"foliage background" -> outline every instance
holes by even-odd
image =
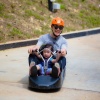
[[[48,9],[48,0],[0,0],[0,43],[4,43],[10,41],[22,40],[35,38],[41,36],[39,35],[45,34],[51,31],[50,28],[51,19],[58,16],[63,18],[65,22],[65,27],[63,31],[64,33],[72,31],[87,29],[91,28],[100,27],[100,0],[56,0],[56,2],[60,3],[61,7],[61,9],[56,12],[50,12]]]

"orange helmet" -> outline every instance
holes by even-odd
[[[63,19],[59,18],[61,17],[57,17],[53,19],[51,25],[56,24],[57,25],[64,26],[64,22]]]

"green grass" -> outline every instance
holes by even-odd
[[[42,33],[40,30],[34,30],[34,36],[40,36]]]
[[[72,2],[72,4],[71,2],[72,6],[77,7],[79,6],[79,3],[77,2]]]
[[[12,25],[8,23],[7,22],[7,27],[10,28],[12,27]]]
[[[40,35],[45,34],[51,32],[50,26],[51,22],[51,19],[57,16],[61,17],[64,19],[65,23],[65,27],[63,31],[64,33],[67,32],[78,30],[88,29],[91,28],[100,27],[100,15],[99,0],[56,0],[55,3],[59,3],[61,8],[56,12],[50,12],[48,9],[48,0],[10,0],[10,2],[7,0],[0,0],[0,38],[0,42],[5,41],[17,40],[22,39],[22,40],[34,37],[39,37]],[[32,21],[31,19],[32,17]],[[13,1],[15,2],[12,2]]]
[[[88,6],[91,12],[96,12],[94,13],[100,14],[100,8],[95,6],[96,5],[90,4]]]
[[[63,0],[56,0],[56,2],[61,3],[63,3]]]
[[[5,8],[5,5],[2,3],[0,3],[0,13],[2,13]]]
[[[43,15],[40,15],[35,12],[34,15],[35,18],[39,20],[42,20],[43,22],[44,18],[44,17],[41,16]]]
[[[25,10],[25,15],[23,16],[29,17],[34,16],[36,19],[41,20],[43,21],[44,19],[45,18],[35,12],[31,10]]]
[[[93,26],[99,27],[100,25],[100,16],[86,16],[85,18],[87,26],[90,27],[95,27]]]
[[[31,37],[30,34],[25,33],[20,30],[21,29],[16,28],[12,28],[12,29],[9,34],[10,37],[14,39],[14,37],[17,38],[21,39],[20,38],[22,39],[29,38]]]
[[[75,28],[71,27],[66,27],[64,30],[68,32],[73,31],[75,31]]]
[[[3,17],[4,15],[4,13],[3,13],[5,9],[5,5],[2,3],[0,3],[0,16]]]
[[[66,10],[66,6],[63,4],[61,4],[60,7],[60,9]]]
[[[11,15],[9,15],[9,12],[7,15],[7,11],[5,5],[2,3],[0,3],[0,17],[12,19],[14,17]]]
[[[34,16],[34,12],[30,10],[25,10],[25,16],[27,17]]]
[[[0,42],[3,38],[3,33],[0,29]]]
[[[13,37],[18,36],[20,39],[22,37],[23,33],[22,31],[16,28],[13,28],[10,33],[9,36],[11,36],[13,39]]]
[[[81,10],[79,14],[80,20],[82,20],[85,25],[87,25],[87,27],[92,27],[90,28],[95,27],[99,27],[100,25],[100,16],[98,16],[91,14],[93,15],[89,14],[92,13],[85,10]],[[83,24],[83,26],[84,26],[84,25]]]

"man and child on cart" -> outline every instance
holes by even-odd
[[[60,73],[61,73],[61,69],[65,67],[66,65],[66,57],[65,57],[67,53],[67,43],[66,39],[62,36],[60,34],[62,33],[64,26],[64,22],[62,18],[58,17],[57,17],[53,19],[51,23],[51,31],[52,29],[51,33],[48,33],[44,35],[40,36],[40,37],[36,45],[28,49],[29,57],[29,72],[30,76],[35,77],[38,75],[51,75],[53,77],[59,77]]]

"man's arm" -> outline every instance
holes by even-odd
[[[60,60],[61,55],[62,54],[58,52],[56,58],[57,59],[52,59],[52,63],[54,63],[58,62],[59,58]]]
[[[62,56],[66,56],[67,52],[68,44],[66,40],[65,40],[62,45],[61,48],[61,52]]]
[[[39,50],[39,49],[43,43],[43,37],[41,36],[38,40],[37,44],[28,49],[28,53],[31,54],[33,53],[31,52],[37,50],[35,49]]]
[[[61,49],[61,56],[66,56],[67,52],[67,50],[65,49]]]

